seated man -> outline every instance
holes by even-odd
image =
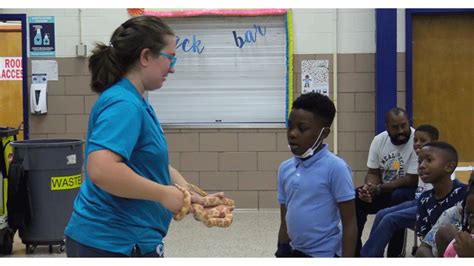
[[[358,242],[356,248],[356,256],[360,256],[361,245],[361,237],[368,214],[374,214],[378,211],[387,207],[395,205],[408,200],[413,200],[418,180],[417,175],[417,157],[413,148],[414,134],[414,129],[410,127],[408,116],[405,110],[398,108],[393,108],[386,113],[385,120],[385,124],[386,130],[375,137],[371,144],[367,164],[369,169],[363,186],[356,189],[356,211],[358,231]],[[393,244],[389,245],[388,254],[389,257],[398,257],[402,251],[404,236],[404,231],[402,230],[393,234],[397,239],[395,247]]]

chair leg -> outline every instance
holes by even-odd
[[[415,257],[416,253],[418,246],[418,239],[416,235],[416,232],[414,232],[414,244],[412,248],[412,252],[411,253],[413,257],[414,255]]]
[[[399,253],[399,257],[406,257],[406,253],[407,239],[407,229],[405,229],[404,232],[404,236],[402,249],[400,255]]]

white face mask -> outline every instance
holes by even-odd
[[[312,146],[308,148],[308,150],[301,155],[294,155],[297,157],[303,159],[310,157],[314,154],[314,153],[319,147],[322,143],[323,141],[321,140],[320,142],[320,139],[324,130],[327,127],[323,127],[320,132],[317,139],[316,140]],[[288,146],[290,147],[289,144]]]

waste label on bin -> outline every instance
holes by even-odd
[[[52,191],[59,190],[65,190],[79,188],[81,185],[82,181],[81,174],[80,174],[69,176],[51,177],[51,189]]]

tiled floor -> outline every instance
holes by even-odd
[[[278,210],[236,210],[234,216],[234,223],[228,228],[209,228],[189,217],[179,222],[172,222],[165,244],[165,257],[248,257],[252,258],[259,257],[273,257],[276,247],[277,237],[280,221],[280,214]],[[58,254],[55,246],[52,254],[49,254],[47,246],[39,246],[33,254],[26,255],[25,248],[20,239],[16,236],[13,253],[14,257],[34,256],[37,257],[64,257],[65,253]],[[407,249],[407,256],[411,256],[411,248],[413,244],[413,232],[409,230]],[[369,220],[364,231],[363,240],[366,240],[374,216],[369,216]]]

